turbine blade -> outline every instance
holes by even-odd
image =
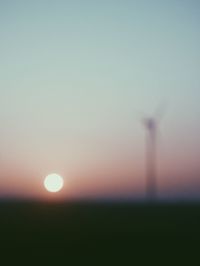
[[[164,116],[166,112],[167,108],[167,102],[165,101],[163,101],[156,109],[154,113],[154,116],[153,116],[157,123],[160,123]]]

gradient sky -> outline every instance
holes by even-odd
[[[42,184],[44,176],[54,171],[63,175],[67,184],[62,192],[62,197],[115,196],[120,197],[143,196],[145,188],[145,174],[144,131],[140,121],[142,112],[150,115],[163,100],[167,102],[167,110],[160,126],[159,149],[159,186],[160,196],[193,198],[200,196],[200,58],[200,2],[196,0],[137,0],[83,0],[0,0],[0,119],[1,123],[0,138],[0,196],[44,196],[45,192]]]

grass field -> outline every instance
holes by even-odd
[[[31,256],[36,258],[34,263],[38,263],[37,258],[39,254],[51,262],[51,257],[54,256],[54,261],[53,265],[63,265],[55,262],[63,255],[64,261],[64,265],[87,265],[85,264],[75,263],[76,259],[82,260],[86,253],[94,266],[101,261],[100,265],[115,265],[119,261],[118,256],[122,257],[120,265],[184,265],[185,260],[184,255],[188,253],[189,248],[193,251],[192,244],[194,240],[200,241],[200,205],[196,203],[172,204],[167,203],[153,204],[122,202],[64,202],[60,203],[20,201],[0,201],[0,259],[4,253],[3,249],[12,254],[11,249],[17,250],[17,254],[21,256],[19,261],[27,255],[29,260],[24,263],[29,266]],[[15,265],[15,258],[11,255],[6,256],[6,260],[11,259],[11,264],[7,262],[2,265]],[[169,263],[173,253],[179,263],[175,264]],[[191,265],[191,258],[195,262],[193,254],[189,259],[186,265]],[[69,260],[69,255],[74,262],[66,264]],[[109,255],[111,262],[108,263],[107,256]]]
[[[85,239],[92,239],[98,237],[105,238],[110,236],[119,235],[128,238],[135,236],[146,236],[151,235],[155,236],[164,235],[192,235],[196,236],[200,235],[200,204],[169,204],[164,203],[160,204],[131,203],[109,202],[111,203],[93,202],[79,202],[57,203],[31,202],[15,202],[17,201],[7,202],[0,202],[0,234],[2,242],[8,242],[13,241],[22,245],[25,244],[46,244],[50,245],[58,241],[59,243],[83,241]]]

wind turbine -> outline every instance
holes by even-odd
[[[142,123],[146,131],[146,194],[148,199],[152,201],[156,200],[157,196],[157,138],[159,126],[165,110],[164,105],[160,105],[156,110],[152,116],[143,116]]]

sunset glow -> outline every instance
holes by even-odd
[[[0,51],[0,119],[1,123],[0,152],[0,198],[58,198],[67,199],[83,197],[144,198],[146,194],[148,176],[154,177],[158,198],[200,198],[200,104],[200,62],[199,58],[200,36],[200,1],[195,0],[181,1],[148,1],[98,1],[80,0],[74,1],[20,0],[18,1],[0,1],[0,30],[1,34]],[[63,188],[63,177],[52,176],[45,179],[46,175],[56,171],[64,176],[65,188],[54,197],[45,190],[56,192]],[[166,101],[166,109],[163,116],[160,107]]]

